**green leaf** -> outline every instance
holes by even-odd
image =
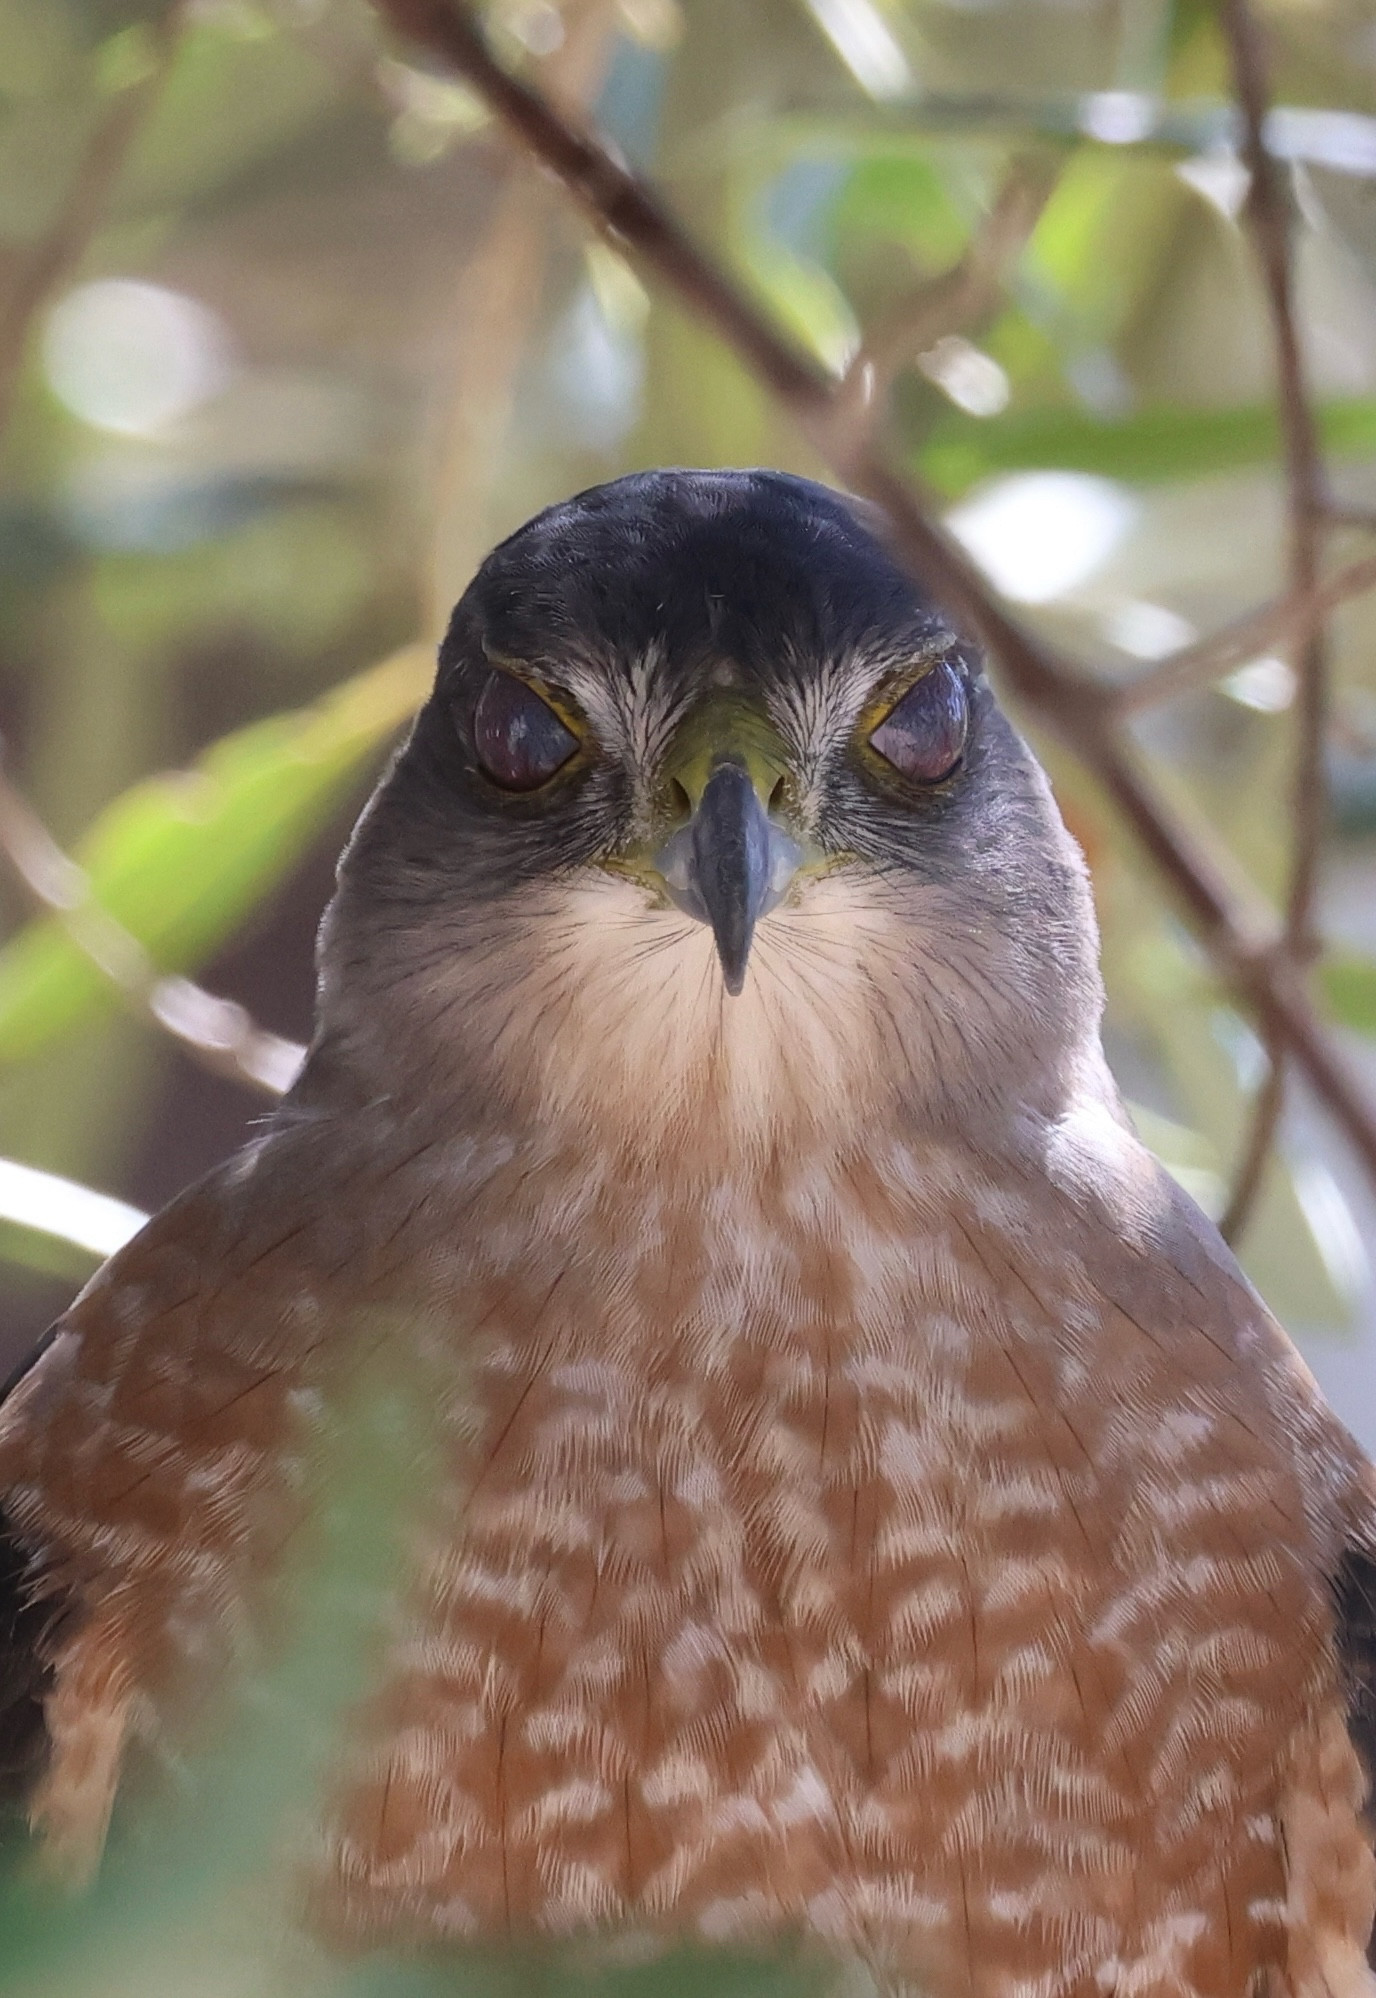
[[[141,942],[164,973],[190,971],[224,940],[286,872],[353,786],[378,749],[423,699],[433,662],[429,647],[412,646],[348,681],[307,709],[266,718],[218,741],[190,768],[136,784],[102,813],[77,852],[96,901]],[[111,988],[53,917],[30,923],[0,951],[0,1062],[24,1059],[114,1001]]]
[[[1353,954],[1340,952],[1328,956],[1319,968],[1320,985],[1330,1013],[1340,1024],[1370,1035],[1376,1035],[1376,961]]]
[[[1029,280],[1045,294],[1042,311],[1051,310],[1073,348],[1118,339],[1155,283],[1161,264],[1173,251],[1181,212],[1187,209],[1193,197],[1166,162],[1150,156],[1084,149],[1072,156],[1054,188],[1030,240],[1024,262]]]
[[[965,249],[969,235],[969,218],[953,199],[942,174],[932,159],[899,154],[861,159],[850,172],[832,210],[831,227],[842,244],[855,237],[874,236],[907,248],[934,271],[953,264]]]
[[[776,241],[755,234],[746,244],[745,251],[753,280],[773,310],[793,334],[832,370],[843,370],[859,343],[859,331],[845,296],[822,265],[801,256]]]
[[[55,1235],[18,1225],[0,1216],[0,1263],[38,1276],[59,1278],[77,1287],[88,1278],[101,1258]]]
[[[918,466],[927,482],[946,496],[957,497],[982,478],[999,471],[1055,467],[1090,472],[1132,481],[1148,482],[1205,475],[1273,458],[1279,447],[1276,411],[1268,404],[1221,409],[1153,408],[1123,419],[1107,420],[1071,408],[1034,410],[977,420],[953,412],[936,425],[918,456]],[[1328,403],[1320,411],[1321,431],[1326,448],[1336,456],[1376,454],[1376,398]]]

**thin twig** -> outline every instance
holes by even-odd
[[[201,1065],[274,1098],[283,1094],[299,1069],[305,1049],[258,1026],[242,1006],[212,994],[185,978],[161,974],[142,944],[96,900],[86,872],[62,850],[23,794],[0,772],[0,852],[37,911],[55,916],[73,943],[97,969],[130,1011],[181,1043]]]
[[[1365,532],[1376,532],[1376,506],[1353,503],[1330,498],[1325,503],[1324,512],[1327,523],[1333,528],[1350,528]]]
[[[736,352],[843,480],[887,512],[894,548],[954,617],[979,633],[999,661],[1010,688],[1096,775],[1181,902],[1229,985],[1257,1015],[1263,1036],[1283,1042],[1376,1180],[1376,1104],[1315,1013],[1300,976],[1277,950],[1278,928],[1242,902],[1211,855],[1196,842],[1153,788],[1113,722],[1108,694],[1010,618],[972,563],[935,521],[917,489],[868,442],[857,447],[834,383],[797,350],[681,228],[649,187],[635,176],[605,140],[573,124],[494,59],[472,14],[449,0],[376,0],[393,25],[465,79],[516,137],[560,180],[593,221]]]
[[[1352,598],[1376,588],[1376,557],[1367,557],[1346,566],[1318,584],[1311,594],[1290,591],[1233,621],[1206,637],[1181,648],[1113,688],[1112,704],[1120,714],[1128,715],[1215,681],[1270,648],[1287,644],[1306,628],[1311,617],[1325,615]]]
[[[1248,1137],[1239,1156],[1225,1207],[1218,1221],[1219,1231],[1230,1244],[1241,1235],[1254,1208],[1272,1155],[1275,1132],[1283,1109],[1285,1092],[1285,1063],[1272,1055],[1253,1102]]]
[[[54,221],[24,259],[0,302],[0,432],[7,424],[33,323],[60,283],[78,265],[107,208],[110,195],[134,141],[158,97],[171,67],[184,14],[183,0],[176,0],[151,27],[156,42],[149,72],[119,92],[96,125]]]
[[[890,394],[900,372],[945,339],[986,319],[999,301],[1009,264],[1023,249],[1042,212],[1060,168],[1043,154],[1023,154],[1013,162],[988,211],[960,259],[949,270],[917,286],[879,316],[845,371],[838,392],[872,433],[886,412]]]
[[[1313,954],[1312,917],[1326,823],[1324,748],[1329,688],[1321,619],[1315,603],[1319,587],[1326,485],[1317,426],[1307,392],[1293,293],[1290,211],[1281,169],[1266,147],[1264,135],[1268,96],[1264,49],[1248,0],[1225,0],[1224,19],[1243,122],[1241,155],[1251,177],[1247,211],[1265,281],[1275,354],[1290,516],[1290,592],[1300,607],[1300,732],[1293,799],[1296,841],[1287,911],[1288,940],[1293,950]]]
[[[1224,0],[1223,21],[1242,120],[1240,154],[1250,176],[1247,217],[1263,276],[1274,344],[1289,514],[1289,595],[1297,608],[1295,660],[1299,676],[1298,735],[1292,791],[1293,850],[1284,929],[1285,950],[1298,962],[1310,961],[1319,950],[1313,914],[1328,814],[1324,757],[1329,700],[1326,640],[1317,604],[1327,492],[1317,427],[1307,393],[1293,294],[1290,209],[1281,171],[1263,138],[1270,93],[1261,34],[1247,0]],[[1269,1072],[1257,1098],[1224,1218],[1224,1236],[1235,1240],[1247,1224],[1284,1108],[1286,1051],[1282,1042],[1267,1038]]]
[[[1236,1245],[1245,1231],[1264,1182],[1266,1167],[1271,1159],[1285,1103],[1288,1050],[1282,1040],[1265,1040],[1266,1069],[1260,1087],[1251,1101],[1245,1135],[1234,1167],[1228,1198],[1218,1222],[1219,1231],[1228,1243]]]

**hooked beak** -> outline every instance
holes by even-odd
[[[713,763],[687,824],[680,827],[654,856],[654,863],[675,905],[712,928],[727,992],[736,997],[743,989],[748,958],[757,920],[780,902],[804,858],[803,850],[769,813],[761,793],[762,780],[771,786],[778,773],[768,770],[753,774],[745,756],[726,753]]]

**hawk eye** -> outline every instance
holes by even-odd
[[[947,660],[941,660],[897,702],[868,738],[871,747],[903,776],[917,782],[934,783],[949,775],[959,760],[965,745],[969,718],[966,685],[961,673]]]
[[[537,789],[555,774],[577,750],[577,739],[551,708],[530,686],[510,674],[494,669],[480,693],[474,713],[473,732],[477,763],[486,776],[503,789],[521,792]]]

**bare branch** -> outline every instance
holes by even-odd
[[[131,1012],[181,1042],[201,1065],[275,1099],[290,1085],[305,1055],[305,1049],[260,1027],[240,1005],[214,995],[185,978],[161,974],[141,943],[96,901],[87,875],[59,846],[32,807],[6,776],[0,773],[0,851],[36,909],[55,916],[78,949],[97,968]]]
[[[1366,532],[1376,532],[1376,506],[1366,506],[1330,498],[1325,505],[1324,512],[1328,524],[1335,528],[1351,528]]]
[[[1128,715],[1215,680],[1272,647],[1286,647],[1308,627],[1311,619],[1324,616],[1344,602],[1376,587],[1376,557],[1366,557],[1339,570],[1306,593],[1290,591],[1240,617],[1209,636],[1177,650],[1113,689],[1111,699],[1115,710]]]
[[[1290,592],[1299,606],[1300,737],[1294,786],[1295,849],[1287,912],[1289,947],[1300,953],[1313,954],[1312,915],[1326,819],[1324,748],[1329,689],[1321,619],[1317,609],[1326,487],[1317,426],[1307,393],[1293,294],[1289,197],[1281,169],[1266,147],[1264,134],[1268,97],[1263,46],[1248,0],[1225,0],[1224,19],[1243,122],[1241,154],[1252,178],[1247,211],[1265,281],[1276,359],[1280,413],[1289,493],[1290,535]]]
[[[856,413],[856,420],[872,430],[883,416],[898,374],[943,339],[958,334],[988,317],[998,303],[1008,268],[1027,242],[1058,176],[1059,164],[1036,152],[1015,158],[990,208],[959,261],[943,274],[915,288],[878,319],[848,366],[838,392]]]
[[[1220,1232],[1229,1243],[1236,1242],[1247,1225],[1263,1183],[1267,1166],[1271,1159],[1275,1135],[1284,1104],[1285,1088],[1285,1063],[1272,1057],[1254,1100],[1247,1138],[1239,1157],[1225,1209],[1218,1222]]]
[[[1288,490],[1290,597],[1296,607],[1296,662],[1299,678],[1298,739],[1292,788],[1293,850],[1285,923],[1284,948],[1298,963],[1314,958],[1320,947],[1313,921],[1327,813],[1327,791],[1324,755],[1329,703],[1327,651],[1317,599],[1327,494],[1317,427],[1307,394],[1294,302],[1289,199],[1282,171],[1264,143],[1269,89],[1261,35],[1247,0],[1224,0],[1223,20],[1242,119],[1241,155],[1250,175],[1247,215],[1264,280],[1276,359],[1279,405]],[[1252,1123],[1225,1216],[1233,1236],[1245,1229],[1283,1109],[1286,1051],[1282,1042],[1267,1036],[1270,1070],[1254,1106]]]
[[[1296,315],[1290,251],[1290,202],[1283,171],[1266,147],[1266,66],[1258,27],[1247,0],[1224,0],[1224,25],[1242,117],[1242,159],[1252,179],[1247,211],[1264,280],[1274,349],[1290,519],[1290,595],[1296,604],[1300,730],[1294,775],[1294,859],[1286,916],[1286,940],[1296,955],[1314,955],[1319,943],[1311,931],[1328,804],[1324,759],[1324,735],[1328,721],[1328,674],[1320,605],[1322,530],[1328,497],[1316,421],[1308,399]]]
[[[171,66],[183,18],[183,0],[176,0],[153,26],[155,58],[147,74],[118,93],[97,124],[54,221],[20,265],[16,277],[0,300],[0,432],[7,424],[30,333],[36,317],[63,279],[78,265],[99,224],[130,149],[160,93]]]

